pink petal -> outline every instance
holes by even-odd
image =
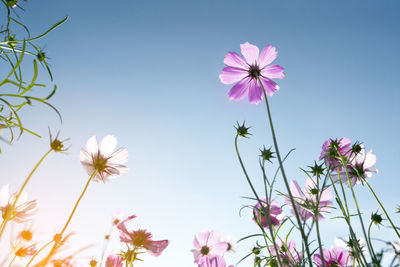
[[[97,138],[96,136],[92,136],[92,137],[88,139],[86,144],[87,150],[88,153],[90,154],[94,154],[98,153],[99,148],[98,147],[98,143]]]
[[[224,64],[228,66],[242,69],[247,70],[249,67],[246,62],[241,56],[234,52],[230,52],[226,54],[224,58]]]
[[[169,240],[163,240],[159,241],[152,241],[150,244],[146,245],[146,248],[150,253],[151,254],[156,257],[159,256],[168,245],[169,244]]]
[[[261,77],[261,81],[263,85],[265,91],[268,96],[272,96],[278,89],[279,91],[279,86],[273,81],[267,78]]]
[[[290,185],[290,189],[293,196],[295,200],[304,199],[304,195],[301,190],[296,180],[292,180],[294,181],[291,181]]]
[[[82,149],[80,151],[80,160],[81,164],[87,163],[85,164],[90,164],[92,163],[92,159],[91,155],[88,154],[88,152]]]
[[[267,66],[261,70],[261,75],[268,78],[273,79],[282,79],[285,77],[284,68],[279,65],[269,65],[271,66]]]
[[[248,72],[245,70],[239,68],[231,67],[225,67],[222,71],[219,77],[222,83],[226,84],[230,84],[235,83],[241,80],[247,76],[248,76]]]
[[[121,221],[121,222],[117,224],[117,228],[124,233],[128,234],[129,236],[129,232],[126,227],[125,223],[132,219],[136,217],[136,215],[133,215],[129,216],[125,219]]]
[[[112,135],[108,135],[104,137],[103,138],[101,142],[100,147],[101,154],[105,156],[106,157],[110,156],[116,147],[117,143],[117,139],[113,136]]]
[[[227,250],[228,246],[226,242],[220,242],[216,243],[212,244],[214,245],[210,245],[210,251],[209,253],[213,255],[220,255],[222,256]]]
[[[244,78],[244,79],[240,81],[232,87],[228,94],[228,98],[231,100],[240,100],[244,98],[248,92],[251,81],[251,79],[249,76],[248,78]]]
[[[278,54],[276,51],[276,48],[271,45],[268,45],[264,47],[260,55],[258,60],[259,66],[261,69],[263,68],[274,61],[276,58]]]
[[[257,60],[259,55],[259,51],[258,47],[247,42],[245,43],[240,45],[242,55],[243,55],[249,65],[255,65],[257,64]]]
[[[261,87],[258,83],[257,80],[253,79],[250,84],[249,88],[249,92],[248,96],[250,104],[251,103],[257,104],[263,99],[263,95]]]

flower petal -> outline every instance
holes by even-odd
[[[257,104],[263,99],[263,95],[261,87],[258,83],[257,80],[253,79],[250,84],[249,88],[249,92],[248,96],[250,104],[251,103]]]
[[[156,257],[159,256],[168,245],[169,244],[169,240],[163,240],[159,241],[151,241],[151,243],[146,245],[145,247],[149,252],[152,255]]]
[[[0,207],[4,207],[7,206],[10,198],[9,189],[9,184],[5,184],[0,190]]]
[[[282,79],[285,77],[284,68],[279,65],[269,65],[271,66],[267,66],[261,70],[261,74],[265,77],[272,79]]]
[[[261,77],[261,81],[263,85],[265,91],[268,96],[273,96],[274,92],[277,92],[275,91],[279,90],[279,86],[273,81],[267,78]]]
[[[276,58],[278,54],[276,51],[276,48],[271,45],[266,45],[268,46],[265,46],[259,56],[258,62],[261,69],[263,68],[274,61]]]
[[[248,72],[245,70],[239,68],[231,67],[225,67],[219,76],[221,82],[225,84],[230,84],[235,83],[241,80],[247,76],[248,76]]]
[[[249,65],[256,65],[259,54],[259,49],[258,47],[247,42],[245,43],[240,45],[242,55],[243,55]]]
[[[127,162],[128,160],[128,150],[125,148],[119,148],[118,150],[111,154],[110,158],[108,159],[108,163],[113,164],[123,164]]]
[[[113,136],[112,135],[108,135],[104,137],[103,138],[101,142],[100,147],[101,154],[105,156],[106,157],[110,156],[116,147],[117,143],[117,139]]]
[[[247,70],[249,67],[246,62],[241,56],[234,52],[230,52],[226,54],[224,58],[224,64],[228,66],[242,69]]]
[[[243,79],[236,84],[232,87],[228,94],[228,98],[231,100],[240,100],[244,98],[247,95],[251,81],[251,78],[248,77],[248,78]]]
[[[98,153],[98,143],[97,138],[96,136],[92,136],[92,137],[88,139],[86,144],[87,150],[89,154],[94,154]]]

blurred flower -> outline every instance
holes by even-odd
[[[271,223],[273,226],[277,226],[281,224],[284,217],[284,213],[279,204],[277,201],[273,200],[270,204],[269,211],[269,216]],[[264,211],[264,209],[261,209],[260,204],[258,201],[257,203],[254,207],[254,215],[253,219],[257,224],[261,224],[264,228],[269,228],[267,220],[267,215]],[[267,205],[266,198],[262,198],[261,201],[266,211],[267,209]]]
[[[99,147],[96,135],[90,138],[89,138],[86,145],[87,151],[81,149],[80,155],[80,159],[81,163],[86,170],[89,175],[92,175],[96,170],[97,172],[95,176],[94,175],[94,180],[98,182],[102,181],[104,183],[112,178],[125,174],[129,169],[123,164],[127,162],[128,158],[128,150],[125,148],[120,148],[114,152],[113,152],[117,145],[117,141],[115,137],[110,135],[106,135],[102,140]]]
[[[14,210],[11,211],[11,209],[15,200],[17,193],[10,195],[9,190],[9,185],[7,184],[0,189],[0,208],[2,215],[3,220],[8,216],[8,220],[12,220],[18,223],[29,221],[29,217],[34,214],[37,210],[38,202],[35,200],[27,201],[27,196],[26,192],[22,192],[16,204],[15,205]]]
[[[301,261],[302,255],[302,253],[297,251],[295,241],[292,240],[288,242],[283,243],[280,239],[276,240],[276,245],[278,249],[278,254],[273,246],[272,245],[269,249],[271,253],[271,255],[276,256],[280,255],[279,256],[284,267],[294,266]]]
[[[220,235],[215,231],[209,231],[205,232],[198,233],[198,237],[195,236],[193,241],[194,249],[191,250],[194,256],[194,262],[198,264],[201,258],[207,256],[212,257],[217,255],[222,256],[227,250],[228,246],[226,242],[221,241]]]
[[[89,266],[94,267],[96,267],[98,263],[95,259],[92,259],[91,261],[90,259]]]
[[[391,247],[390,251],[395,254],[396,257],[400,257],[400,240],[398,241],[394,241],[390,242]]]
[[[260,55],[258,47],[247,42],[240,45],[240,46],[243,57],[234,52],[230,52],[225,55],[224,63],[227,67],[224,68],[219,76],[222,83],[227,84],[237,83],[232,88],[228,94],[229,99],[241,100],[248,94],[249,102],[258,104],[263,98],[262,88],[259,81],[260,80],[264,88],[267,95],[272,96],[280,87],[271,79],[283,79],[285,75],[284,70],[280,65],[268,65],[276,59],[277,55],[276,48],[270,45],[265,46]]]
[[[353,260],[351,256],[347,252],[342,250],[341,248],[335,247],[331,250],[323,249],[323,255],[326,267],[335,267],[339,266],[344,267],[352,267],[353,265],[351,264]],[[323,266],[321,256],[319,252],[314,253],[314,263],[319,267]]]
[[[123,265],[123,260],[121,256],[115,255],[109,255],[107,258],[105,265],[105,267],[122,267]]]
[[[120,222],[117,226],[119,230],[120,234],[120,241],[126,243],[135,247],[136,248],[143,248],[147,250],[151,255],[158,257],[168,245],[170,240],[166,240],[154,241],[152,239],[152,234],[146,230],[129,231],[126,226],[126,222],[136,217],[135,215],[132,215]]]
[[[358,253],[355,247],[354,241],[347,238],[346,240],[341,237],[335,237],[334,239],[334,243],[339,247],[346,251],[353,257],[358,257]],[[357,240],[357,241],[362,253],[365,255],[367,255],[367,247],[366,243],[364,239],[361,238]]]
[[[54,140],[53,138],[49,128],[50,143],[50,147],[51,147],[53,151],[58,152],[64,152],[68,150],[70,146],[66,147],[64,146],[64,142],[69,140],[68,138],[63,140],[60,140],[58,139],[59,133],[58,131]]]
[[[305,184],[304,189],[304,194],[301,190],[296,180],[290,182],[290,189],[294,199],[296,208],[299,214],[300,218],[304,221],[310,218],[314,218],[314,214],[318,209],[318,219],[323,221],[324,217],[321,213],[329,212],[333,203],[332,200],[333,196],[330,189],[326,188],[326,187],[322,189],[322,193],[317,186],[317,178],[313,177],[314,178],[308,178]],[[291,200],[287,196],[285,200],[287,205],[293,208]],[[294,212],[292,209],[292,215]]]
[[[372,177],[372,173],[379,173],[375,166],[376,162],[376,155],[372,154],[372,150],[365,154],[365,149],[363,144],[360,144],[361,148],[360,152],[353,157],[347,166],[347,171],[351,180],[351,183],[353,186],[362,183],[364,179]],[[333,180],[338,183],[339,179],[339,174],[341,181],[350,186],[349,180],[346,173],[346,169],[341,169],[338,174],[337,172],[332,175]]]
[[[330,139],[325,141],[322,146],[322,150],[320,155],[319,160],[325,160],[326,164],[329,169],[334,169],[338,167],[341,165],[339,161],[339,154],[344,157],[349,157],[350,155],[351,147],[351,143],[350,139],[346,138],[342,138],[338,139]]]
[[[6,4],[11,7],[14,8],[18,5],[18,0],[6,0]]]
[[[15,246],[14,245],[13,249],[15,256],[19,257],[23,257],[32,256],[37,252],[36,245],[37,244],[26,245],[24,246],[19,244]]]
[[[35,229],[34,231],[33,228],[32,224],[25,224],[22,229],[18,232],[17,239],[22,241],[25,242],[29,242],[33,240],[36,235],[35,233]]]
[[[221,241],[226,243],[227,245],[226,252],[230,252],[235,253],[238,246],[237,241],[233,240],[230,236],[226,236],[226,237],[221,239]]]
[[[199,267],[226,267],[226,263],[224,258],[222,256],[218,255],[211,257],[208,256],[200,258],[199,262],[198,263]],[[233,267],[233,265],[228,266],[231,267]]]
[[[117,226],[122,220],[124,217],[124,213],[122,211],[118,211],[114,213],[112,217],[112,224],[113,226]]]

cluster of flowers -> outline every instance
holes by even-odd
[[[247,94],[250,103],[257,104],[265,99],[268,118],[274,142],[275,152],[268,149],[261,150],[261,157],[260,166],[263,172],[266,197],[260,197],[255,189],[241,158],[237,143],[238,137],[246,137],[250,135],[246,126],[238,124],[235,142],[236,150],[241,166],[257,202],[252,208],[254,221],[262,231],[266,245],[255,247],[253,251],[255,258],[255,266],[261,266],[261,261],[266,260],[266,265],[275,266],[309,266],[352,266],[356,263],[362,266],[379,266],[382,257],[374,253],[370,232],[367,236],[362,217],[354,190],[355,185],[366,184],[379,204],[396,235],[400,238],[399,232],[368,182],[368,178],[379,171],[375,168],[376,158],[372,151],[366,152],[364,145],[357,142],[353,144],[348,138],[330,139],[324,142],[319,159],[323,164],[315,164],[310,171],[303,170],[308,177],[302,190],[296,180],[288,181],[283,166],[277,143],[267,96],[272,96],[280,87],[271,79],[281,79],[285,77],[284,69],[279,65],[270,65],[277,57],[276,48],[270,45],[265,46],[260,53],[258,47],[247,42],[239,46],[243,57],[233,51],[226,54],[224,60],[225,67],[219,76],[222,83],[227,84],[234,84],[228,94],[229,99],[236,100],[242,100]],[[326,214],[332,211],[334,198],[337,203],[342,214],[337,217],[345,220],[349,228],[349,239],[336,238],[335,242],[337,246],[329,250],[324,248],[320,238],[319,223],[323,221]],[[351,192],[366,241],[357,237],[352,224],[351,214],[346,195],[346,191],[343,185],[347,185]],[[292,223],[291,229],[299,230],[302,240],[302,250],[297,250],[295,241],[288,238],[292,230],[282,240],[278,233],[286,222]],[[285,185],[287,194],[276,191],[280,195],[284,197],[284,205],[272,198],[273,190],[278,171],[280,171]],[[279,167],[272,181],[266,178],[265,163],[275,157],[276,152]],[[316,228],[316,235],[318,242],[318,248],[312,249],[309,240],[312,228]],[[383,217],[375,212],[371,217],[369,232],[373,224],[381,224]],[[268,249],[269,256],[261,258],[260,252],[264,248]],[[291,209],[291,216],[286,216],[283,210],[283,205]],[[372,263],[368,262],[365,256],[368,249]],[[385,242],[395,249],[397,242]],[[392,264],[399,254],[397,252]]]
[[[198,237],[195,236],[193,243],[194,247],[191,251],[194,257],[194,262],[200,267],[226,267],[226,262],[224,258],[224,254],[228,252],[232,253],[236,251],[237,243],[229,237],[224,238],[226,239],[221,238],[220,234],[215,231],[206,231],[198,234]],[[228,266],[233,267],[233,265]]]
[[[8,185],[3,186],[0,192],[0,208],[3,220],[1,224],[0,233],[0,238],[3,233],[8,222],[23,224],[22,230],[17,235],[11,246],[12,250],[10,254],[12,259],[9,265],[11,267],[16,258],[29,258],[28,267],[45,247],[53,243],[53,247],[48,255],[41,261],[37,263],[37,266],[46,266],[50,261],[55,266],[78,266],[71,255],[59,258],[56,254],[71,234],[64,235],[68,225],[77,207],[89,184],[92,180],[105,183],[111,179],[126,173],[129,169],[124,165],[128,159],[128,152],[126,148],[120,148],[116,150],[117,141],[114,136],[106,135],[99,145],[96,135],[87,140],[86,150],[82,149],[80,153],[80,161],[90,177],[82,193],[61,232],[54,235],[54,239],[40,248],[38,246],[37,237],[32,228],[32,224],[28,223],[37,210],[38,206],[38,200],[27,200],[27,195],[24,191],[24,188],[28,182],[32,174],[29,175],[21,189],[17,192],[10,194]],[[105,266],[110,267],[120,267],[124,264],[133,266],[133,262],[140,260],[138,256],[146,252],[154,256],[159,256],[168,245],[170,241],[166,240],[154,241],[151,233],[144,229],[135,230],[131,230],[127,227],[127,223],[137,216],[133,215],[123,219],[119,213],[113,220],[113,225],[118,229],[120,242],[125,243],[126,251],[121,250],[119,253],[109,255],[106,260]],[[64,141],[60,141],[57,137],[53,141],[51,136],[50,144],[51,148],[46,156],[52,151],[59,152],[65,152]],[[98,266],[98,262],[94,259],[90,261],[90,266]],[[110,235],[107,235],[106,240],[110,240]],[[103,258],[99,264],[102,265]],[[4,260],[7,261],[9,257]],[[43,157],[40,162],[45,158]]]

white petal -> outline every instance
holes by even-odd
[[[9,188],[9,184],[5,185],[0,189],[0,207],[4,207],[8,205],[9,197],[10,199]]]
[[[101,154],[105,156],[106,157],[110,156],[115,149],[117,144],[117,140],[114,136],[110,135],[108,135],[104,137],[101,142],[100,147]]]
[[[92,164],[92,158],[88,153],[88,152],[82,149],[81,148],[80,155],[80,160],[81,164]]]
[[[123,164],[127,162],[128,158],[128,150],[125,148],[120,148],[111,155],[108,161],[108,163],[113,164]]]
[[[98,153],[99,147],[98,149],[98,144],[97,137],[95,136],[93,136],[87,140],[87,145],[86,143],[87,150],[89,154],[94,154]]]

